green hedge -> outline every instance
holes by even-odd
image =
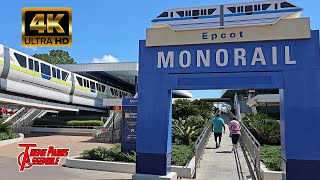
[[[53,119],[36,119],[33,124],[34,125],[58,125],[62,126],[66,125],[69,120],[65,120]]]
[[[68,121],[66,125],[69,126],[103,126],[104,124],[105,123],[99,120],[84,120],[86,121],[82,120],[70,120],[72,121]]]
[[[172,147],[171,163],[174,165],[181,166],[185,166],[191,159],[194,155],[194,147],[192,146],[183,145],[179,145],[173,144]]]
[[[4,132],[0,133],[0,141],[3,140],[5,140],[12,139],[20,137],[18,134],[12,133],[2,133]]]
[[[269,170],[277,171],[281,171],[282,169],[282,162],[281,151],[281,147],[279,146],[275,146],[263,145],[261,148],[261,160],[266,166]]]
[[[118,144],[117,145],[111,148],[102,147],[94,148],[90,150],[86,150],[81,153],[81,158],[93,160],[110,161],[131,162],[134,163],[136,162],[136,153],[134,152],[126,152],[128,153],[121,152],[121,146],[122,145]],[[173,165],[184,166],[188,163],[188,161],[192,158],[194,154],[193,147],[184,145],[173,145],[172,148],[172,156],[171,162]]]
[[[37,125],[39,126],[43,125],[51,126],[49,125],[58,126],[102,126],[105,124],[102,121],[98,120],[71,120],[47,119],[36,119],[33,125]]]

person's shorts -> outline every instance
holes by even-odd
[[[232,144],[236,145],[238,142],[240,135],[241,134],[232,134],[231,139],[232,137]]]
[[[222,133],[218,133],[214,132],[214,137],[217,138],[217,137],[221,138],[222,137]]]

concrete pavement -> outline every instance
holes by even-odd
[[[65,163],[65,158],[62,158],[59,166],[49,167],[32,167],[31,169],[27,169],[21,173],[19,171],[19,167],[17,163],[17,155],[21,153],[23,149],[18,148],[17,143],[12,144],[0,147],[0,180],[55,180],[59,179],[68,180],[82,180],[87,179],[94,180],[107,179],[118,180],[131,179],[132,174],[117,173],[98,171],[68,168],[61,165]],[[100,146],[108,147],[112,147],[114,145],[103,143],[98,143],[91,141],[91,137],[85,136],[75,136],[55,135],[46,136],[26,137],[21,143],[37,143],[39,147],[48,147],[48,145],[54,145],[59,148],[70,148],[70,156],[79,155],[83,150],[90,149]]]
[[[221,145],[219,148],[216,148],[214,139],[213,134],[210,138],[200,163],[200,166],[197,171],[197,179],[202,180],[244,180],[251,179],[251,175],[243,153],[240,147],[238,149],[238,153],[231,152],[232,148],[232,144],[231,139],[229,136],[229,131],[227,127],[226,134],[223,135]]]

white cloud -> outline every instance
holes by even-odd
[[[30,49],[34,51],[38,50],[39,49],[35,46],[27,46],[24,48],[26,48]]]
[[[117,58],[111,55],[105,55],[101,58],[92,58],[94,59],[90,62],[95,63],[110,63],[117,62],[121,61]]]

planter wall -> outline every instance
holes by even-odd
[[[261,179],[264,180],[278,180],[282,179],[282,172],[276,171],[271,171],[268,169],[267,169],[265,165],[264,165],[261,161],[260,166],[261,171],[260,169]]]
[[[67,167],[85,169],[96,170],[113,172],[126,173],[135,174],[136,164],[134,163],[115,162],[105,161],[89,160],[83,159],[79,159],[79,156],[75,156],[71,157],[67,157],[65,165]],[[194,167],[195,158],[194,156],[188,165],[184,167],[180,166],[172,166],[172,171],[177,173],[178,177],[185,178],[192,178]]]

